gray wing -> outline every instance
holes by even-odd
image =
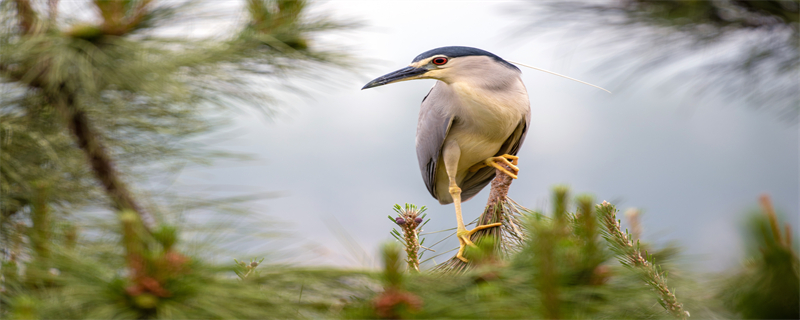
[[[428,190],[433,197],[438,200],[436,189],[436,174],[441,151],[445,138],[451,127],[454,121],[454,117],[450,115],[446,115],[442,112],[446,108],[436,108],[437,99],[429,98],[430,94],[437,90],[438,82],[423,100],[421,105],[417,129],[416,146],[416,151],[423,180]]]
[[[466,176],[461,183],[462,193],[462,202],[468,200],[477,194],[495,177],[496,169],[492,167],[484,167],[476,172]],[[512,134],[501,147],[495,156],[506,154],[517,155],[527,134],[530,123],[531,114],[529,110],[524,118],[520,122]]]

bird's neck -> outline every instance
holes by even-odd
[[[513,128],[529,110],[529,103],[526,91],[518,77],[516,83],[511,83],[501,90],[474,83],[458,82],[447,85],[459,101],[458,108],[454,112],[461,121],[474,122],[470,126],[478,130],[488,130],[499,127],[506,127]]]

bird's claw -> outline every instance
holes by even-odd
[[[518,165],[518,161],[519,157],[514,155],[506,154],[499,156],[508,160],[508,159],[512,160],[510,161],[514,166]]]
[[[473,234],[478,231],[489,228],[501,226],[503,223],[491,223],[493,224],[481,225],[471,230],[462,229],[457,231],[456,235],[460,243],[460,247],[456,257],[465,263],[470,261],[463,256],[467,246],[473,247],[477,247],[470,239]]]
[[[514,155],[504,154],[504,155],[492,157],[488,158],[482,162],[470,168],[470,172],[475,172],[484,167],[489,166],[501,171],[509,176],[514,179],[517,179],[517,174],[519,173],[519,169],[517,166],[519,157]],[[501,164],[501,163],[505,165],[509,168],[515,172],[513,173]]]

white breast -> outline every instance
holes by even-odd
[[[455,140],[461,149],[457,180],[461,180],[471,166],[495,155],[529,110],[529,103],[527,93],[522,82],[518,79],[518,85],[503,90],[501,95],[497,91],[481,88],[464,83],[454,83],[449,85],[458,98],[460,103],[452,105],[452,112],[456,117],[456,122],[445,139],[446,141]]]

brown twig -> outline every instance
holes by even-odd
[[[764,212],[768,219],[772,233],[774,238],[777,243],[782,244],[781,236],[778,224],[776,215],[769,196],[765,194],[760,197],[760,202],[762,206]]]
[[[31,5],[29,0],[15,0],[14,2],[16,6],[18,19],[19,19],[19,26],[23,34],[28,34],[34,31],[34,27],[37,20],[36,13],[33,9]]]
[[[484,210],[478,220],[478,225],[483,225],[495,223],[503,223],[506,211],[505,205],[507,202],[507,196],[511,185],[513,181],[511,177],[500,170],[496,170],[496,177],[491,181],[490,193]],[[495,239],[495,252],[501,248],[503,240],[503,233],[501,228],[491,228],[477,231],[470,240],[477,241],[484,237],[491,237]],[[506,168],[510,170],[507,166]]]
[[[764,194],[759,198],[764,213],[767,217],[770,225],[775,242],[780,246],[785,246],[787,249],[792,250],[792,242],[791,229],[788,224],[784,225],[784,235],[781,234],[777,216],[775,212],[769,195]]]
[[[58,15],[58,6],[59,0],[48,0],[49,19],[52,25],[55,25]]]
[[[128,14],[125,7],[126,3],[122,1],[95,1],[96,6],[100,12],[103,18],[103,22],[101,27],[103,34],[115,36],[121,36],[126,34],[135,29],[145,18],[149,12],[148,6],[153,0],[143,0],[138,2],[136,7],[130,10],[132,14]]]
[[[486,208],[494,208],[499,204],[506,199],[513,179],[502,171],[497,169],[495,179],[492,180],[491,185],[490,193],[488,198]],[[501,221],[503,217],[496,217],[491,213],[484,212],[484,213],[481,217],[481,224],[486,224]]]

